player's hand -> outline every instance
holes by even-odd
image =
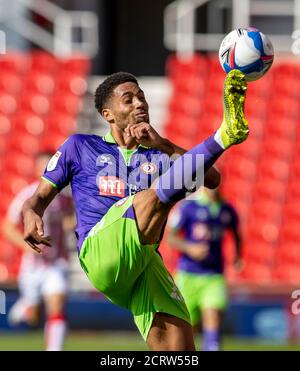
[[[145,122],[140,122],[142,123],[134,124],[129,124],[124,130],[125,133],[129,140],[133,138],[134,138],[136,142],[143,145],[147,147],[159,148],[162,144],[164,140],[153,128],[150,124]]]
[[[208,255],[209,251],[209,246],[206,244],[187,244],[186,247],[186,255],[187,255],[191,258],[197,261],[201,261],[205,259]]]
[[[41,253],[42,249],[39,245],[45,245],[51,247],[51,239],[49,236],[45,237],[44,235],[43,222],[42,218],[32,210],[27,210],[24,216],[24,239],[27,244],[34,250],[39,253]]]

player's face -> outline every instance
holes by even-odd
[[[109,123],[117,125],[120,129],[124,129],[129,124],[135,124],[143,122],[149,123],[149,119],[148,104],[145,98],[144,93],[137,84],[131,82],[127,82],[119,85],[114,90],[112,98],[110,100],[108,109],[103,110],[104,112],[103,116],[106,118]]]

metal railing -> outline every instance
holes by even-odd
[[[225,34],[215,33],[198,33],[195,31],[196,21],[196,13],[197,9],[215,0],[177,0],[165,7],[164,20],[164,43],[167,49],[178,52],[177,53],[180,58],[189,58],[196,50],[209,51],[217,51]],[[287,0],[283,1],[265,0],[232,0],[232,6],[230,7],[232,12],[232,29],[240,27],[256,26],[251,24],[251,16],[293,16],[293,30],[300,30],[300,0]],[[293,41],[292,35],[288,34],[268,34],[272,41],[276,52],[291,52]]]
[[[46,0],[13,0],[25,12],[15,12],[12,14],[6,11],[9,6],[7,0],[0,0],[0,22],[10,29],[16,32],[26,39],[34,43],[44,49],[59,56],[67,56],[75,52],[81,52],[91,57],[97,54],[98,50],[98,17],[94,12],[88,11],[67,11],[52,3]],[[36,23],[27,16],[28,12],[33,12],[41,16],[53,25],[53,32],[45,29]],[[74,41],[74,29],[81,35],[80,40]]]

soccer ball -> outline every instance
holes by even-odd
[[[254,81],[262,77],[270,68],[273,62],[274,56],[273,46],[269,38],[257,29],[255,28],[238,28],[226,35],[221,44],[219,50],[219,60],[222,67],[226,73],[227,73],[234,69],[237,69],[243,72],[247,81]]]

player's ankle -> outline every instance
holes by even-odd
[[[222,131],[221,126],[216,132],[214,136],[214,139],[220,146],[222,148],[225,150],[229,148],[229,146],[226,146],[226,145],[223,140],[222,137]],[[223,122],[222,123],[223,125]]]

